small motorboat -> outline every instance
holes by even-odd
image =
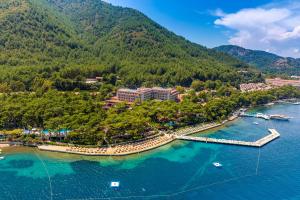
[[[254,125],[259,125],[259,123],[257,122],[253,122]]]
[[[213,165],[218,168],[222,167],[222,164],[218,162],[214,162]]]
[[[300,102],[294,102],[296,103],[292,103],[295,105],[300,105]]]
[[[2,156],[1,155],[0,160],[4,160],[6,158]]]
[[[120,182],[111,182],[110,186],[114,188],[118,188],[120,186]]]

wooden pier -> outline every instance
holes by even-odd
[[[254,142],[241,141],[237,140],[218,139],[214,138],[202,137],[184,136],[176,136],[177,139],[184,140],[201,142],[210,143],[215,143],[233,145],[245,146],[254,147],[261,147],[274,140],[280,137],[280,134],[274,129],[268,129],[270,133],[270,134]]]

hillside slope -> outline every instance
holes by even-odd
[[[282,57],[275,54],[269,53],[264,51],[252,50],[243,48],[238,46],[230,45],[225,45],[219,47],[213,48],[216,50],[222,52],[227,53],[232,56],[240,60],[256,67],[259,69],[263,70],[264,72],[275,73],[279,73],[291,75],[297,74],[298,76],[300,73],[300,59],[288,58]]]
[[[190,42],[160,26],[138,11],[132,9],[117,7],[101,1],[93,0],[3,0],[0,4],[1,13],[0,22],[0,65],[3,66],[0,81],[11,81],[7,76],[17,79],[23,75],[24,71],[35,72],[26,74],[26,86],[31,83],[34,78],[31,74],[56,81],[57,78],[68,79],[72,81],[82,81],[84,77],[89,77],[97,75],[114,74],[121,77],[121,85],[133,87],[144,85],[180,85],[189,86],[193,79],[208,80],[215,80],[219,79],[224,82],[236,83],[247,80],[236,72],[236,67],[248,67],[244,63],[227,55]],[[248,79],[252,79],[256,75],[253,73]]]

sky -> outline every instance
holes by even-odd
[[[294,0],[205,0],[104,0],[114,5],[133,8],[142,12],[153,20],[177,34],[182,36],[193,42],[212,48],[217,46],[230,44],[241,46],[246,48],[265,51],[288,57],[300,58],[300,1]]]

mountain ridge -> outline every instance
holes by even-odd
[[[32,82],[35,75],[57,82],[58,77],[65,80],[66,84],[81,81],[86,77],[92,77],[96,75],[108,75],[112,73],[121,78],[121,85],[131,87],[157,85],[165,86],[170,85],[178,85],[189,86],[194,79],[205,80],[219,80],[236,84],[241,81],[245,81],[243,75],[237,73],[236,68],[249,68],[248,65],[230,56],[191,42],[175,34],[153,21],[145,15],[135,9],[118,7],[101,1],[83,0],[5,0],[0,3],[0,8],[6,13],[0,20],[0,64],[5,70],[2,74],[7,74],[17,80],[23,75],[25,71],[35,72],[27,75],[26,86]],[[27,9],[14,9],[19,5],[27,4]],[[0,82],[11,81],[8,78],[0,75]],[[11,72],[6,72],[11,65],[15,68],[10,68]],[[22,66],[22,71],[18,70],[19,66]],[[257,76],[255,71],[252,76]],[[9,4],[13,6],[4,6]]]
[[[226,53],[242,61],[254,66],[263,71],[269,73],[279,73],[291,75],[299,75],[300,73],[300,59],[298,58],[284,57],[276,55],[276,54],[263,51],[259,50],[253,50],[233,45],[224,45],[214,48],[214,49],[221,52]]]

